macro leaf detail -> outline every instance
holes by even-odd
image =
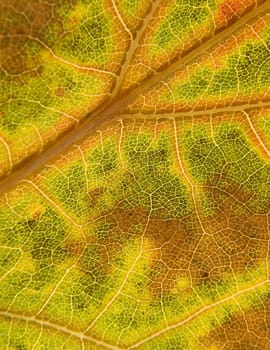
[[[0,5],[0,286],[0,348],[7,349],[171,350],[270,349],[269,325],[270,319],[270,162],[270,1],[246,0],[72,0],[27,1],[3,0]]]

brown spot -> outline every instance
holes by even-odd
[[[31,218],[35,221],[39,221],[44,213],[45,213],[45,209],[42,204],[34,202],[29,206],[28,210]]]
[[[98,188],[97,188],[93,190],[88,192],[88,195],[90,199],[90,207],[93,208],[95,207],[97,203],[99,198],[104,194],[104,188],[100,187]]]
[[[55,91],[55,95],[58,97],[63,97],[65,94],[65,88],[61,87],[58,87]]]
[[[41,216],[42,216],[42,212],[40,211],[36,211],[33,215],[33,219],[36,221],[40,220]]]
[[[76,256],[80,257],[82,254],[85,244],[85,243],[81,241],[77,241],[71,240],[67,242],[66,246],[67,252],[68,252],[70,256]]]

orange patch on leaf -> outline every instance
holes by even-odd
[[[240,16],[241,15],[250,8],[250,7],[255,5],[255,2],[252,0],[241,1],[237,0],[228,0],[224,1],[220,6],[220,7],[218,15],[218,22],[229,22],[235,18]]]

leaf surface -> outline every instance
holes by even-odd
[[[269,326],[270,316],[269,290],[270,129],[269,75],[270,71],[270,1],[196,0],[153,1],[131,0],[14,1],[4,0],[0,6],[0,115],[0,242],[0,347],[4,349],[169,349],[270,349]]]

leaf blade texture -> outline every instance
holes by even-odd
[[[0,193],[0,347],[8,349],[169,349],[270,349],[269,257],[270,241],[269,211],[270,199],[270,134],[269,93],[270,51],[270,1],[196,0],[153,1],[129,0],[20,1],[4,0],[0,6],[0,105]]]

